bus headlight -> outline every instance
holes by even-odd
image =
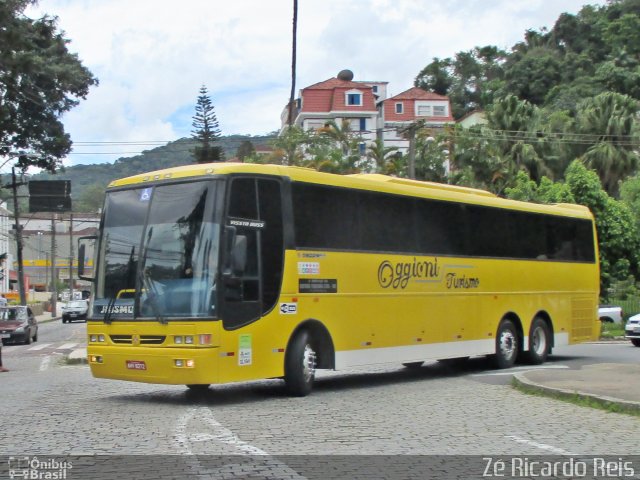
[[[183,342],[183,337],[181,336],[174,336],[174,343],[177,344],[182,344]]]
[[[211,345],[212,341],[212,335],[210,334],[200,334],[199,337],[199,344],[202,345]]]
[[[190,335],[184,337],[185,341],[185,344],[193,344],[194,342],[194,337]]]

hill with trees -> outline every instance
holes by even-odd
[[[74,211],[83,212],[97,211],[101,207],[105,188],[113,180],[150,171],[195,163],[192,152],[195,144],[193,139],[183,138],[166,145],[145,151],[136,156],[119,158],[113,163],[82,164],[64,168],[54,175],[44,172],[29,177],[34,180],[71,180]],[[224,152],[225,158],[233,160],[242,144],[245,149],[248,142],[255,146],[266,145],[275,135],[254,136],[242,135],[221,136],[217,142]]]

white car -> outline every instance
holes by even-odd
[[[70,322],[76,320],[85,320],[85,322],[87,318],[88,306],[88,302],[85,300],[72,300],[62,307],[62,322],[65,323]]]
[[[630,339],[634,346],[640,347],[640,314],[637,314],[630,317],[626,324],[625,329],[625,338]]]
[[[623,316],[624,314],[622,308],[618,306],[608,305],[600,305],[598,309],[598,317],[602,322],[615,323],[623,323]]]

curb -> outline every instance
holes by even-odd
[[[580,391],[548,387],[534,382],[525,377],[526,372],[513,374],[513,387],[525,393],[541,394],[548,397],[556,399],[573,401],[574,400],[587,400],[588,406],[603,408],[608,410],[611,409],[618,413],[625,413],[640,416],[640,402],[624,400],[612,397],[601,396]]]
[[[82,364],[88,364],[86,348],[79,348],[69,353],[66,357],[66,363],[71,365]]]

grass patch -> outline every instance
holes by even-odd
[[[559,400],[579,406],[593,408],[613,413],[625,414],[640,418],[640,405],[634,405],[614,402],[580,394],[576,392],[572,393],[562,392],[530,385],[524,383],[514,377],[511,384],[514,388],[523,393],[535,396],[546,397]]]
[[[601,338],[606,339],[612,339],[616,337],[624,337],[624,324],[619,324],[607,322],[602,322],[601,329]]]

